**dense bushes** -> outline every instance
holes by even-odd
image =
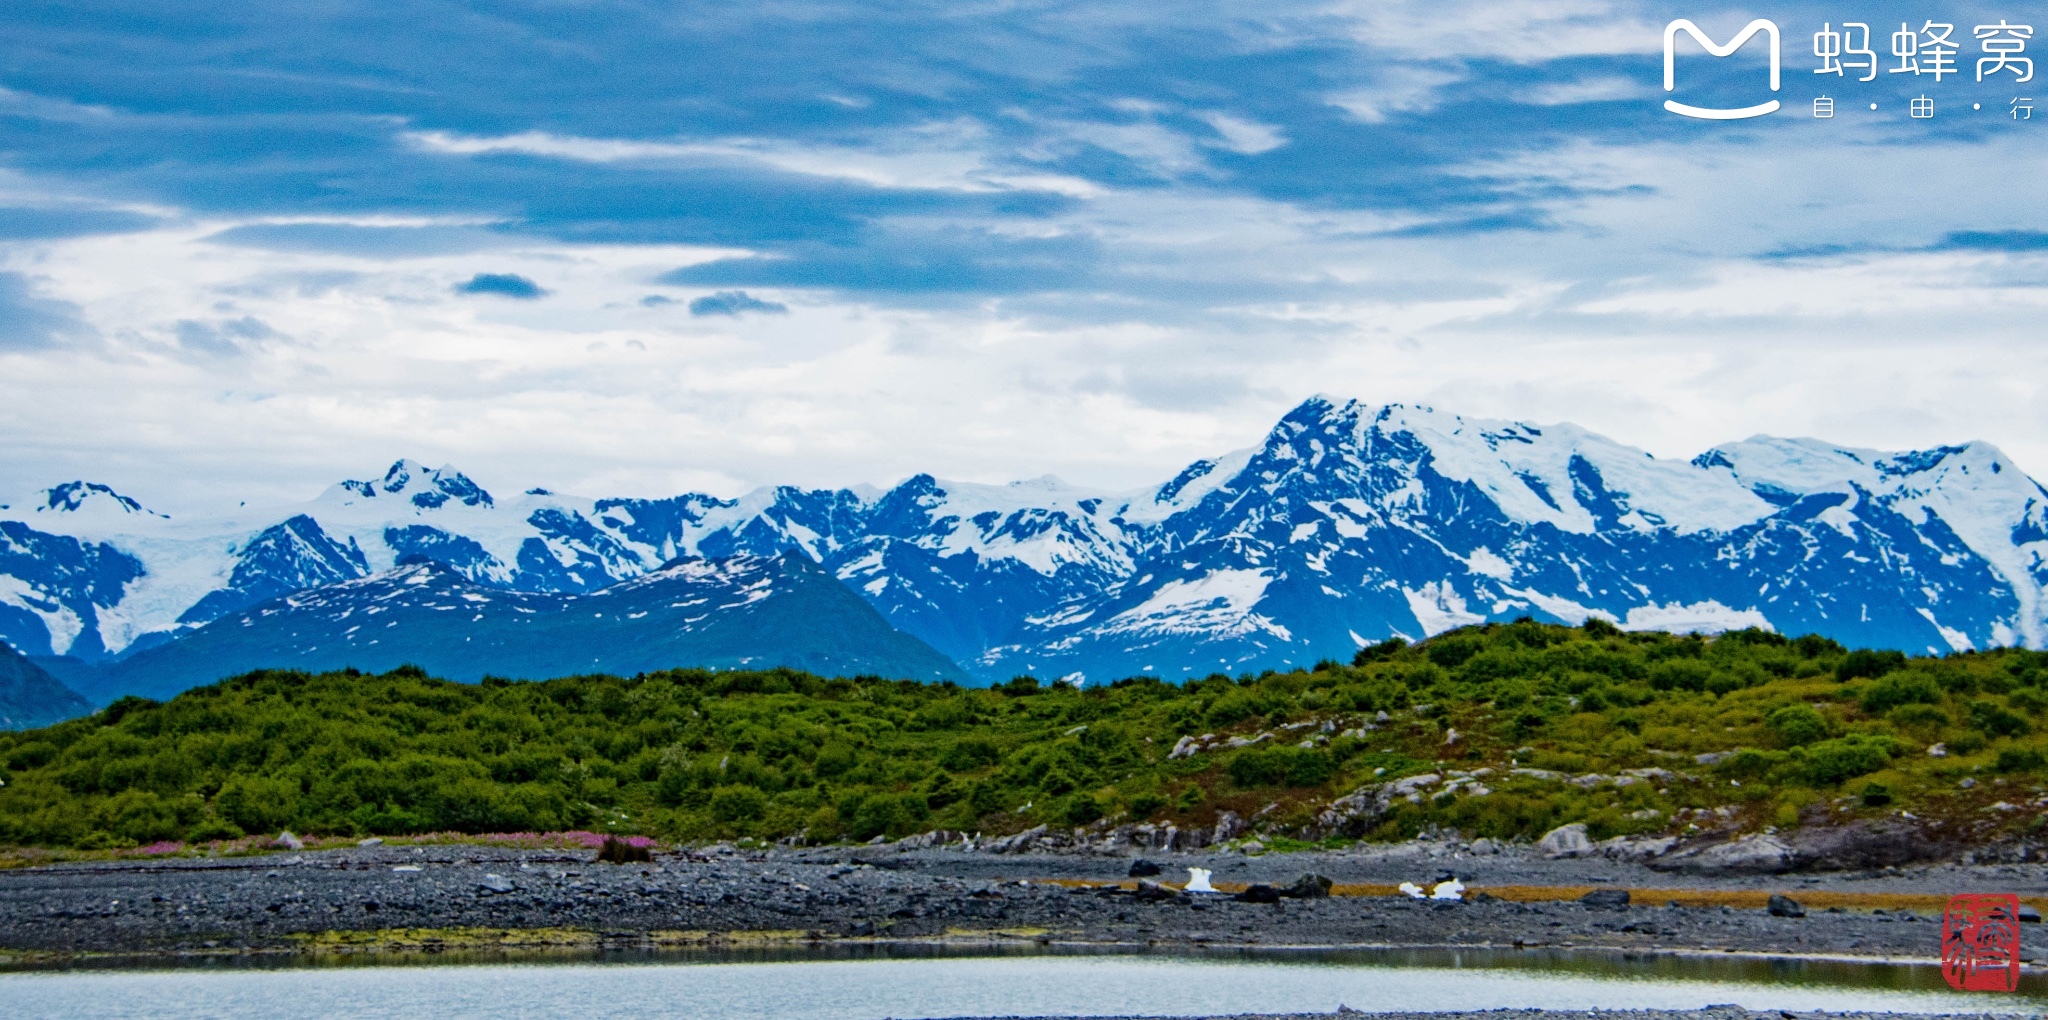
[[[1224,810],[1298,832],[1332,799],[1366,784],[1430,772],[1446,778],[1350,834],[1393,838],[1438,825],[1496,837],[1532,836],[1565,821],[1585,821],[1596,835],[1672,829],[1687,810],[1736,804],[1763,823],[1797,824],[1800,808],[1823,798],[1869,810],[1939,811],[1971,771],[1994,783],[2037,783],[2048,757],[2040,723],[2048,706],[2048,655],[2012,650],[1931,659],[1844,650],[1829,640],[1744,630],[1711,639],[1625,632],[1595,620],[1578,629],[1521,622],[1459,630],[1416,645],[1388,641],[1309,671],[1172,683],[1140,678],[1084,689],[1022,677],[984,691],[865,678],[829,680],[786,670],[452,684],[405,669],[382,675],[259,672],[186,693],[163,705],[127,698],[94,716],[38,731],[0,734],[0,841],[90,847],[293,831],[368,835],[589,828],[687,838],[739,836],[867,840],[941,827],[997,832],[1116,819],[1207,826]],[[1511,767],[1611,777],[1571,785]],[[1197,753],[1168,756],[1182,738],[1200,739]]]

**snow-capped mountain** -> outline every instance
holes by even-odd
[[[1420,406],[1371,406],[1316,397],[1293,409],[1256,447],[1191,465],[1165,484],[1135,492],[1094,492],[1047,479],[990,487],[916,476],[888,490],[762,489],[734,501],[694,493],[666,499],[578,499],[537,490],[500,500],[457,472],[401,461],[377,480],[341,482],[308,504],[212,521],[172,521],[105,487],[71,482],[0,513],[0,635],[31,654],[122,655],[286,592],[371,575],[414,557],[446,564],[476,585],[508,591],[586,593],[653,571],[672,559],[800,552],[856,591],[889,621],[989,681],[1024,672],[1099,680],[1140,673],[1175,677],[1307,664],[1395,634],[1417,639],[1461,624],[1520,616],[1686,631],[1758,626],[1916,651],[2048,642],[2048,493],[1987,443],[1894,454],[1764,436],[1715,448],[1690,461],[1664,461],[1575,427],[1470,419]]]

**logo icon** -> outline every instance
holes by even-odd
[[[1676,89],[1675,60],[1676,37],[1680,31],[1687,33],[1711,55],[1717,57],[1729,57],[1760,32],[1767,34],[1770,48],[1770,90],[1775,92],[1780,90],[1781,45],[1778,25],[1767,19],[1757,19],[1749,23],[1725,45],[1718,45],[1690,20],[1678,19],[1667,25],[1663,37],[1664,67],[1664,88],[1667,93]],[[1703,108],[1666,100],[1663,107],[1671,113],[1693,118],[1711,120],[1738,120],[1768,115],[1780,109],[1780,101],[1773,99],[1761,104],[1740,108]]]
[[[1962,894],[1951,897],[1944,913],[1942,935],[1942,973],[1947,982],[1954,990],[2011,992],[2017,989],[2021,959],[2021,935],[2018,898],[2010,894]]]

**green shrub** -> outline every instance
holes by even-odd
[[[200,820],[184,837],[186,841],[195,843],[217,840],[231,840],[243,837],[246,833],[241,828],[209,814]]]
[[[1714,674],[1712,667],[1699,659],[1668,659],[1650,668],[1648,678],[1652,687],[1659,690],[1705,691]]]
[[[877,793],[863,798],[854,814],[850,834],[859,841],[881,835],[894,839],[916,832],[929,815],[929,809],[922,798],[908,795]]]
[[[1058,816],[1069,825],[1083,825],[1101,818],[1106,813],[1095,795],[1084,793],[1077,793],[1063,800],[1058,809]]]
[[[2048,765],[2048,757],[2041,750],[2030,748],[2003,748],[1997,755],[1995,767],[1999,772],[2027,772],[2041,770],[2044,765]]]
[[[1234,782],[1243,787],[1303,787],[1316,786],[1328,781],[1334,773],[1335,763],[1331,755],[1321,750],[1296,747],[1266,747],[1243,750],[1229,762],[1227,770]]]
[[[768,798],[762,791],[750,786],[730,785],[716,788],[711,794],[709,806],[713,818],[722,823],[731,823],[749,821],[761,818],[767,810]]]
[[[1896,672],[1882,676],[1864,688],[1859,699],[1862,709],[1874,715],[1881,715],[1897,707],[1910,704],[1940,704],[1941,691],[1932,678],[1918,672]]]
[[[1765,723],[1784,747],[1794,747],[1812,743],[1827,737],[1828,727],[1827,720],[1811,704],[1797,703],[1779,708],[1766,716]]]
[[[1886,767],[1898,749],[1897,743],[1889,738],[1860,735],[1852,735],[1812,744],[1798,750],[1802,760],[1795,759],[1798,776],[1815,785],[1834,785],[1848,779],[1878,771]]]
[[[1949,725],[1951,720],[1947,712],[1931,704],[1910,703],[1901,705],[1890,712],[1888,718],[1895,725],[1908,730],[1931,730]]]
[[[1212,727],[1227,727],[1257,714],[1257,706],[1252,694],[1243,688],[1232,690],[1216,700],[1205,713],[1205,721]]]
[[[1167,798],[1155,792],[1146,791],[1132,796],[1129,802],[1129,813],[1136,820],[1148,819],[1167,806],[1169,802]]]
[[[1717,772],[1724,776],[1739,780],[1759,780],[1787,759],[1783,752],[1748,749],[1742,749],[1723,760],[1715,767]]]
[[[964,772],[995,763],[1000,759],[1000,750],[994,741],[986,737],[967,737],[953,742],[941,757],[939,765],[951,771]]]
[[[1849,652],[1837,663],[1835,674],[1838,681],[1845,682],[1862,677],[1881,677],[1906,665],[1904,653],[1894,650],[1857,649]]]
[[[2031,726],[2026,719],[2007,710],[1994,702],[1981,700],[1971,702],[1968,706],[1968,714],[1972,727],[1988,735],[1998,737],[2018,736],[2030,732]]]
[[[276,832],[286,826],[297,813],[300,793],[297,783],[254,775],[233,777],[225,783],[216,798],[215,810],[222,819],[249,832]]]

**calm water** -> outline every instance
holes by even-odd
[[[878,953],[864,959],[691,957],[612,962],[326,967],[215,967],[168,970],[86,970],[0,974],[0,1013],[10,1018],[263,1018],[341,1016],[356,1018],[582,1018],[599,1015],[777,1020],[870,1020],[968,1016],[1211,1015],[1250,1012],[1328,1012],[1343,1004],[1367,1010],[1461,1010],[1509,1007],[1584,1008],[1690,1008],[1730,1002],[1756,1009],[1883,1010],[1926,1013],[2040,1012],[2048,1006],[2048,990],[2035,975],[2017,996],[1949,992],[1935,968],[1518,953],[1218,952],[1192,955],[1068,955],[949,956]]]

